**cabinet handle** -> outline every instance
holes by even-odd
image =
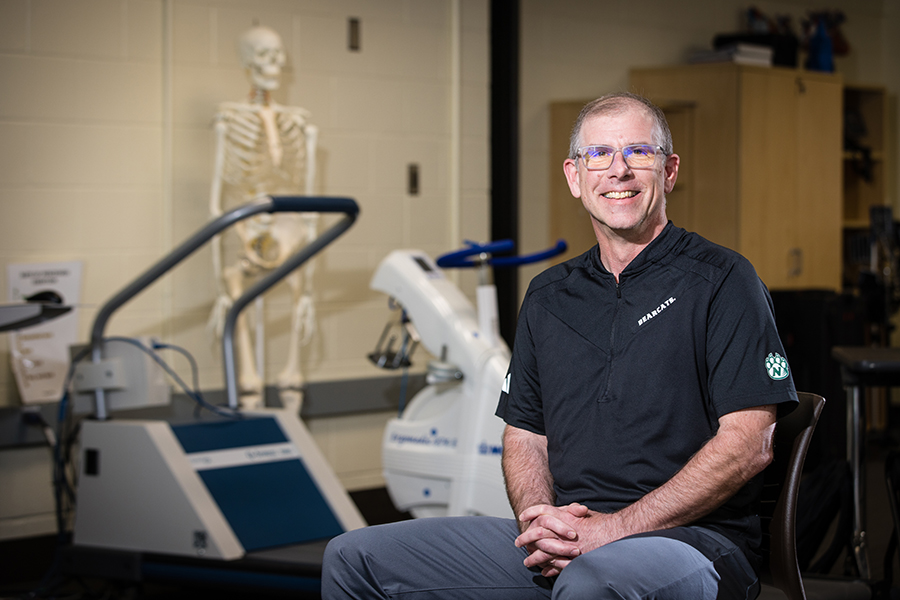
[[[796,83],[798,90],[800,94],[805,94],[806,92],[806,87],[803,81],[802,77],[798,76],[796,79]]]
[[[789,250],[789,264],[788,277],[790,278],[799,277],[803,271],[803,252],[801,248],[793,248]]]

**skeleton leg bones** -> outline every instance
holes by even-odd
[[[262,379],[256,370],[254,353],[246,314],[242,312],[237,319],[235,333],[235,340],[237,345],[238,383],[239,400],[242,408],[247,409],[261,408],[264,404]],[[240,297],[243,292],[245,274],[240,264],[235,264],[224,269],[224,278],[229,296],[234,300]]]

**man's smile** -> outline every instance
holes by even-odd
[[[639,193],[635,191],[612,191],[602,194],[602,196],[608,199],[627,199],[635,196]]]

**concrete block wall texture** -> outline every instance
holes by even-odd
[[[434,255],[452,249],[465,237],[487,238],[487,8],[483,0],[385,0],[371,3],[329,2],[162,0],[11,0],[0,7],[3,25],[0,43],[0,129],[4,159],[0,169],[0,187],[4,208],[0,260],[4,263],[81,259],[86,263],[80,334],[85,337],[97,308],[141,270],[207,221],[214,141],[211,124],[219,102],[244,100],[250,90],[236,53],[236,37],[256,22],[278,30],[289,54],[276,102],[308,109],[320,131],[316,193],[354,197],[362,208],[359,222],[317,260],[316,290],[320,332],[303,357],[305,371],[311,380],[374,376],[365,359],[388,315],[380,296],[368,290],[368,279],[381,258],[396,247],[419,247]],[[205,248],[116,314],[109,333],[159,335],[194,351],[201,365],[203,387],[222,387],[220,359],[205,330],[215,287],[209,251]],[[268,297],[268,380],[281,369],[289,320],[287,291],[282,285]],[[456,133],[465,149],[458,179],[459,201],[451,201],[451,137]],[[0,405],[16,403],[3,345]],[[454,19],[459,19],[460,89],[452,83]],[[354,52],[347,47],[348,18],[360,20],[362,48]],[[415,197],[406,192],[406,172],[410,163],[419,165],[421,190]],[[461,119],[452,122],[452,94],[460,94]]]
[[[164,252],[165,211],[162,201],[162,112],[160,47],[161,7],[159,3],[103,1],[75,2],[27,2],[14,0],[0,5],[3,34],[0,38],[0,127],[2,160],[0,164],[0,189],[3,217],[0,221],[0,260],[1,264],[84,260],[82,304],[95,308],[124,283],[123,274],[135,273]],[[138,299],[120,319],[120,327],[127,331],[145,330],[161,333],[158,289]],[[7,353],[7,337],[0,338],[0,406],[18,402]],[[82,308],[80,331],[86,332],[93,308]],[[5,268],[1,295],[6,298]]]
[[[356,225],[317,260],[318,335],[303,353],[304,370],[310,379],[336,379],[377,374],[364,360],[387,317],[384,300],[368,290],[368,281],[377,263],[394,247],[419,247],[434,255],[458,245],[447,224],[458,218],[450,193],[450,139],[457,124],[451,123],[451,25],[453,2],[402,2],[350,3],[265,4],[261,5],[182,2],[174,4],[173,71],[173,153],[172,190],[175,230],[204,216],[209,186],[210,120],[219,101],[245,99],[248,88],[234,50],[234,40],[254,19],[279,31],[290,54],[282,87],[274,96],[279,103],[307,108],[320,131],[316,192],[328,195],[346,195],[358,199],[362,213]],[[180,336],[195,340],[205,339],[209,291],[193,290],[189,282],[200,282],[210,263],[202,260],[176,275],[172,299],[175,311],[186,317]],[[267,367],[270,382],[281,368],[288,341],[289,305],[285,285],[267,296]],[[487,110],[487,79],[483,69],[468,77],[463,66],[463,85],[477,92],[462,113]],[[486,207],[486,177],[481,175],[471,184],[464,175],[459,182],[466,195],[459,204]],[[406,193],[406,169],[411,162],[419,165],[423,190],[416,197]],[[347,30],[349,17],[360,19],[362,47],[357,53],[347,48]],[[487,220],[471,219],[466,228],[477,240],[487,236]],[[460,12],[477,13],[469,22],[483,22],[483,2],[460,3]],[[218,383],[218,354],[211,354],[206,367]],[[469,134],[486,149],[487,130]],[[481,25],[481,53],[487,52],[485,25]],[[474,173],[487,172],[483,161],[469,169]]]
[[[307,0],[3,0],[0,11],[0,265],[80,260],[84,263],[78,337],[86,341],[96,312],[113,294],[207,221],[214,149],[213,118],[220,102],[245,100],[250,88],[236,53],[237,36],[256,23],[278,30],[287,51],[287,64],[275,101],[307,109],[320,130],[316,194],[355,197],[362,212],[355,226],[316,259],[317,334],[303,352],[303,372],[310,381],[380,376],[366,359],[389,316],[386,299],[367,287],[377,263],[394,248],[415,247],[434,255],[459,247],[463,239],[488,239],[488,16],[486,0]],[[188,348],[200,363],[202,388],[223,388],[220,349],[207,334],[207,323],[216,288],[209,249],[205,247],[116,313],[106,329],[109,335],[151,335]],[[331,451],[348,488],[380,485],[380,433],[389,414],[375,414],[322,420],[310,426],[321,446]],[[266,296],[267,380],[273,382],[287,350],[290,313],[286,286],[280,285]],[[5,335],[0,341],[0,406],[19,405]],[[348,48],[348,19],[359,20],[362,44],[358,52]],[[420,193],[407,194],[407,167],[414,162],[420,169]],[[474,276],[459,277],[469,293],[474,292]],[[6,296],[5,272],[0,295]]]

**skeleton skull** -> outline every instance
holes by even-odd
[[[281,38],[275,30],[262,26],[255,26],[241,35],[239,39],[239,51],[242,63],[247,71],[248,79],[255,88],[267,91],[278,89],[281,71],[286,59]]]

